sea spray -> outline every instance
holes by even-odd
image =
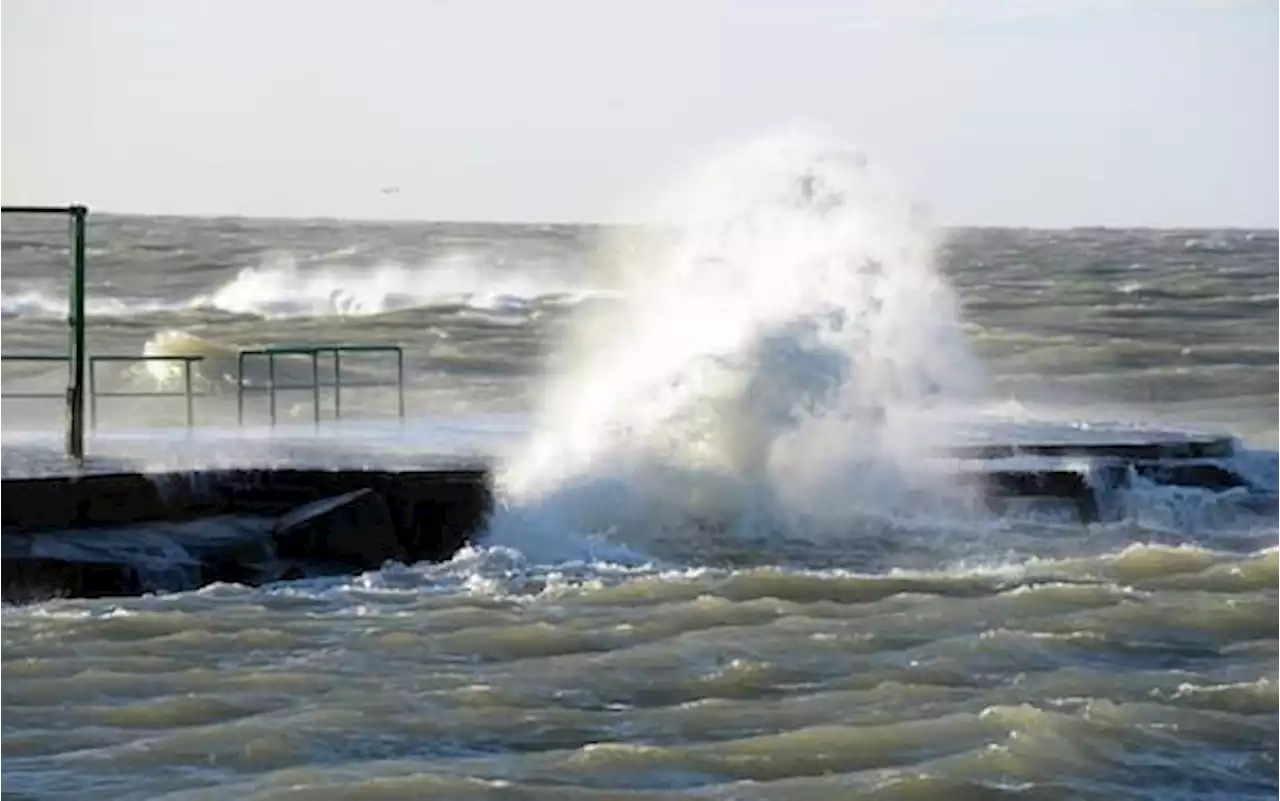
[[[651,533],[685,536],[691,523],[738,537],[800,520],[837,525],[860,513],[916,511],[945,481],[921,465],[940,451],[945,433],[927,425],[924,410],[968,397],[983,386],[982,372],[961,333],[956,300],[933,264],[931,233],[915,210],[861,154],[811,138],[792,136],[749,145],[698,170],[659,206],[667,224],[653,232],[658,244],[638,248],[618,269],[623,298],[606,316],[581,320],[565,349],[563,370],[549,381],[534,435],[507,459],[498,479],[503,509],[492,522],[494,541],[528,542],[531,528],[545,529],[548,541],[569,531],[598,536],[642,526]]]
[[[235,278],[210,293],[188,300],[189,307],[279,319],[334,316],[363,317],[437,305],[467,305],[479,309],[520,311],[537,302],[555,298],[571,303],[592,296],[595,292],[551,265],[534,260],[521,264],[518,271],[510,269],[497,258],[494,263],[461,250],[440,254],[427,263],[413,266],[399,264],[357,265],[300,265],[288,254],[239,271]]]

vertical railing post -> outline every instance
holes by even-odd
[[[315,428],[319,429],[321,417],[321,402],[319,368],[318,362],[319,356],[319,349],[312,349],[310,354],[311,358],[313,388],[313,414]]]
[[[69,346],[67,355],[68,379],[65,392],[66,412],[66,433],[65,449],[67,456],[77,461],[83,461],[85,455],[86,403],[86,392],[85,388],[87,351],[85,337],[85,292],[86,220],[88,209],[82,205],[60,206],[15,206],[0,207],[3,213],[7,213],[67,216],[69,225],[71,276],[68,303]]]
[[[335,423],[341,419],[341,348],[335,348],[333,354],[334,384],[334,405]]]
[[[275,428],[277,420],[277,403],[275,381],[275,354],[272,350],[267,352],[268,368],[268,378],[267,385],[269,396],[269,410],[270,426]]]
[[[245,354],[243,350],[238,353],[237,366],[237,422],[239,426],[243,426],[244,416],[244,372]]]
[[[96,368],[97,360],[90,357],[88,367],[88,392],[89,414],[89,424],[90,430],[96,430],[97,422],[97,400],[96,377]]]
[[[66,450],[68,456],[81,462],[85,455],[85,391],[84,382],[86,374],[85,297],[86,217],[87,209],[83,206],[73,206],[69,208],[71,219],[71,258],[70,317],[69,368],[70,372],[67,393],[67,410],[68,420]]]
[[[188,357],[183,358],[184,376],[184,389],[186,408],[186,424],[189,432],[194,426],[194,402],[192,376],[192,359]]]
[[[404,365],[403,349],[396,347],[397,367],[398,407],[398,413],[399,419],[403,422],[405,415]]]

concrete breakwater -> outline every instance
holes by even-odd
[[[380,567],[386,562],[445,561],[482,531],[493,504],[491,477],[485,469],[380,470],[285,468],[232,468],[163,473],[119,472],[4,479],[0,515],[3,519],[3,600],[16,603],[59,597],[123,596],[192,589],[220,581],[251,585],[321,574],[351,574]],[[1228,438],[1177,438],[1101,442],[992,445],[955,451],[959,481],[970,483],[996,512],[1007,498],[1049,498],[1069,505],[1085,524],[1105,518],[1104,498],[1135,480],[1219,491],[1246,488],[1274,501],[1274,489],[1253,487],[1230,466],[1235,444]]]
[[[3,480],[3,598],[13,603],[59,596],[88,597],[137,594],[148,591],[188,589],[220,581],[254,584],[320,572],[354,572],[376,568],[390,559],[407,562],[448,559],[478,530],[492,503],[488,476],[483,470],[388,471],[301,469],[231,469],[169,474],[124,473]]]

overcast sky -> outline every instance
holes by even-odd
[[[718,147],[799,126],[812,126],[863,147],[946,224],[1277,225],[1277,2],[1075,0],[867,2],[840,0],[4,0],[2,8],[3,202],[88,203],[95,209],[166,213],[575,221],[617,218],[644,187]]]

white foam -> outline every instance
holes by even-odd
[[[433,306],[457,306],[493,315],[523,314],[536,304],[554,303],[569,305],[612,294],[610,287],[592,285],[574,278],[564,264],[491,265],[462,254],[445,255],[427,264],[412,266],[391,263],[374,266],[339,266],[300,265],[293,256],[286,254],[241,269],[233,278],[210,291],[179,299],[115,297],[96,291],[87,299],[87,314],[96,317],[123,317],[162,313],[178,314],[203,310],[278,319],[313,317],[360,317]],[[4,316],[47,319],[65,316],[68,308],[65,293],[28,287],[0,299]]]
[[[920,474],[920,454],[934,451],[943,432],[931,430],[917,410],[971,396],[985,380],[960,330],[955,299],[933,266],[931,234],[909,205],[861,154],[813,138],[792,136],[752,144],[699,170],[664,202],[661,217],[678,221],[670,238],[620,267],[624,301],[606,317],[581,321],[569,346],[569,371],[549,384],[535,435],[508,459],[500,478],[508,509],[495,517],[492,536],[520,548],[531,527],[590,537],[612,528],[642,526],[653,533],[707,518],[751,526],[752,518],[802,513],[838,519],[875,506],[905,508],[938,476]]]
[[[69,301],[65,294],[37,289],[26,289],[13,294],[5,294],[0,300],[0,309],[5,317],[26,317],[46,319],[65,318],[69,312]],[[96,294],[86,298],[86,313],[90,316],[123,316],[171,311],[181,307],[157,300],[140,298],[117,298]]]
[[[495,269],[460,255],[445,257],[427,265],[414,267],[393,264],[371,267],[308,267],[301,270],[292,258],[285,256],[266,264],[245,268],[236,277],[213,292],[190,301],[189,306],[211,308],[227,312],[275,318],[313,316],[365,316],[428,306],[454,304],[492,311],[519,310],[535,301],[558,299],[570,304],[591,296],[599,290],[569,281],[559,272],[526,265],[519,269]]]

